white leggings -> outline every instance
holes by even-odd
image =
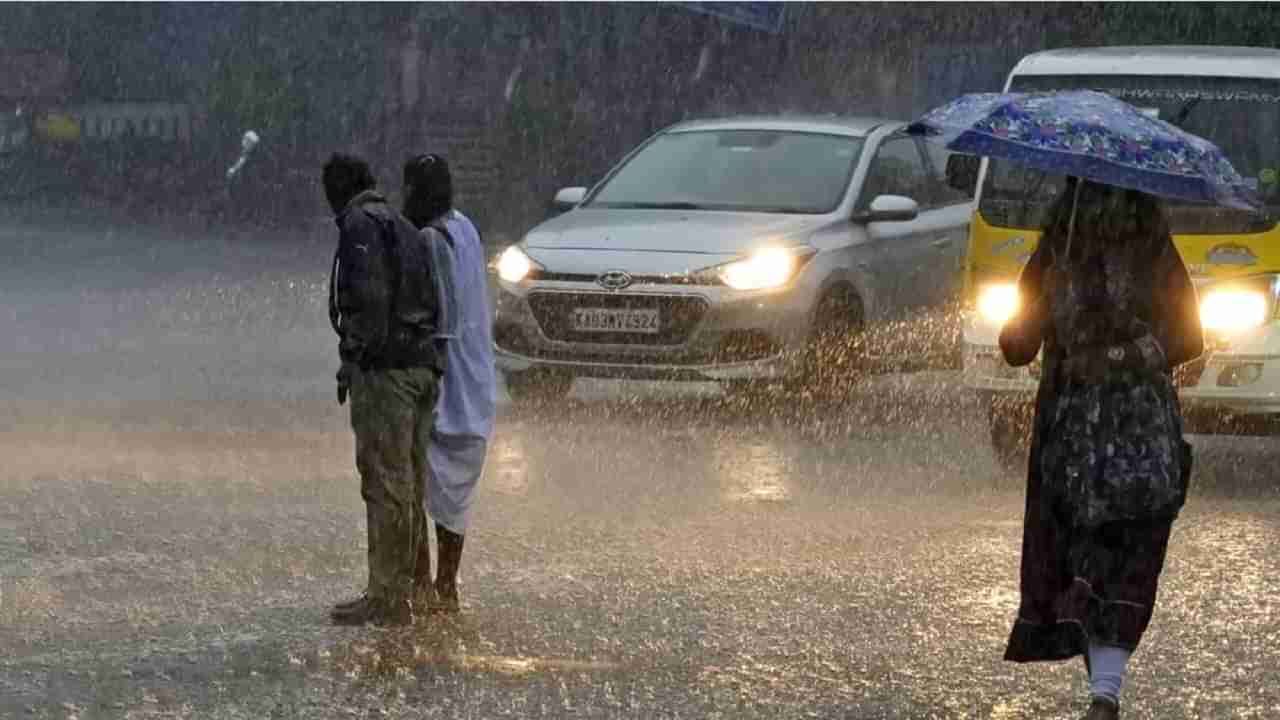
[[[1090,694],[1095,697],[1104,697],[1118,703],[1122,685],[1126,675],[1127,663],[1131,654],[1129,650],[1119,647],[1099,644],[1091,642],[1089,648]]]

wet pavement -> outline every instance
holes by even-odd
[[[328,228],[285,238],[149,227],[126,231],[85,220],[57,233],[28,224],[0,228],[0,627],[0,718],[435,718],[558,717],[647,718],[1078,718],[1086,704],[1082,663],[1015,666],[999,659],[1015,611],[1022,497],[1020,479],[1001,470],[985,446],[985,419],[950,372],[854,379],[834,396],[744,405],[711,387],[580,381],[568,402],[520,409],[505,402],[463,560],[463,615],[399,630],[335,628],[326,623],[327,607],[357,591],[364,574],[364,520],[344,410],[333,399],[334,346],[323,310],[330,246]],[[1197,437],[1198,467],[1192,499],[1175,529],[1155,621],[1132,666],[1126,718],[1280,718],[1280,484],[1272,471],[1280,453],[1271,439]]]

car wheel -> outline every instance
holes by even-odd
[[[991,393],[986,395],[986,402],[991,448],[1001,468],[1010,473],[1026,471],[1027,459],[1033,414],[1033,405],[1022,398],[1010,398]]]
[[[513,402],[519,404],[534,404],[562,400],[567,396],[572,387],[574,379],[572,375],[544,369],[537,369],[521,372],[503,373],[507,391]]]
[[[852,288],[840,286],[827,291],[819,301],[814,311],[814,322],[808,343],[802,352],[801,374],[790,379],[787,384],[794,389],[827,393],[850,387],[858,378],[861,370],[859,341],[863,326],[863,308],[860,300]]]

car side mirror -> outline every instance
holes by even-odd
[[[945,171],[947,185],[956,190],[968,196],[972,197],[976,191],[981,158],[972,155],[952,154],[947,160]]]
[[[906,222],[916,219],[919,214],[919,204],[914,200],[905,196],[889,195],[880,195],[873,200],[867,210],[855,215],[854,221],[868,224],[880,222]]]
[[[558,191],[553,200],[553,208],[558,211],[566,211],[575,207],[581,203],[585,198],[588,190],[586,187],[567,187]]]

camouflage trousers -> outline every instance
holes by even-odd
[[[435,407],[439,394],[439,374],[429,367],[385,370],[357,371],[351,381],[351,422],[355,437],[357,468],[361,477],[361,494],[366,504],[368,541],[368,597],[394,603],[411,598],[418,543],[427,536],[428,522],[423,506],[426,452],[431,440]]]

